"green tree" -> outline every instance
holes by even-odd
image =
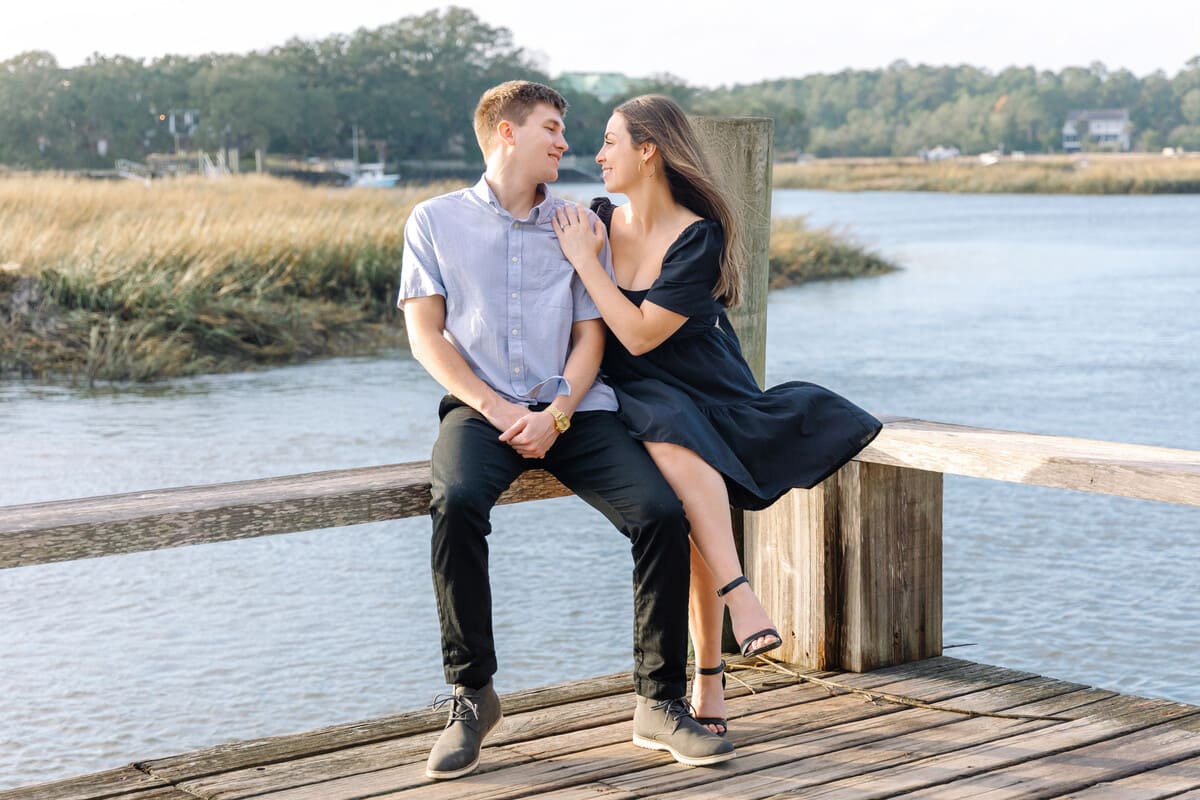
[[[297,129],[301,118],[301,87],[295,77],[287,73],[279,63],[266,56],[256,54],[245,57],[219,57],[196,74],[191,83],[191,98],[202,108],[200,142],[210,148],[236,147],[243,150],[270,149],[274,143],[283,143],[289,134]]]
[[[111,166],[114,158],[140,159],[153,137],[146,134],[156,128],[156,121],[150,110],[152,102],[147,93],[150,74],[141,61],[121,56],[107,57],[95,53],[82,67],[71,71],[72,118],[77,122],[75,145],[92,166]]]
[[[54,56],[45,51],[28,51],[0,63],[0,162],[35,167],[72,166],[79,160],[74,145],[74,122],[67,113],[73,100],[68,72],[60,68]]]

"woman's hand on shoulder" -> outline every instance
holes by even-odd
[[[586,262],[597,258],[604,244],[605,238],[603,223],[597,218],[591,217],[586,210],[577,204],[569,203],[556,210],[553,226],[563,252],[566,257],[577,269]]]

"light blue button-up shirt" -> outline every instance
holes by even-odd
[[[572,395],[573,389],[562,375],[570,349],[571,324],[601,316],[560,247],[552,226],[554,212],[566,203],[543,186],[545,197],[524,220],[514,219],[499,203],[483,178],[473,187],[432,198],[415,206],[406,224],[398,306],[409,298],[442,295],[446,306],[445,335],[479,378],[508,401],[524,405],[551,401],[559,394]],[[617,410],[617,401],[611,388],[596,380],[577,407],[577,411]],[[612,275],[610,250],[606,241],[600,255],[601,262]]]

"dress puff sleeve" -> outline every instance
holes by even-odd
[[[723,233],[719,224],[709,220],[699,220],[688,227],[672,245],[665,255],[660,274],[647,293],[645,300],[666,309],[688,317],[705,317],[720,313],[722,306],[713,297],[712,293],[720,274],[720,264],[724,243]]]
[[[606,228],[611,228],[611,219],[615,207],[609,198],[604,196],[595,198],[591,201],[590,208],[602,221]]]

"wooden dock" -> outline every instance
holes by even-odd
[[[711,768],[689,768],[630,744],[633,697],[625,674],[506,695],[504,722],[487,741],[479,771],[462,779],[438,783],[424,777],[424,760],[444,720],[444,714],[425,711],[283,737],[227,745],[60,782],[0,792],[0,800],[238,800],[349,800],[353,798],[554,798],[624,800],[639,798],[1078,798],[1082,800],[1200,798],[1200,707],[1128,696],[1022,672],[940,656],[861,674],[802,671],[763,662],[741,665],[730,673],[731,736],[738,746],[738,758]]]

